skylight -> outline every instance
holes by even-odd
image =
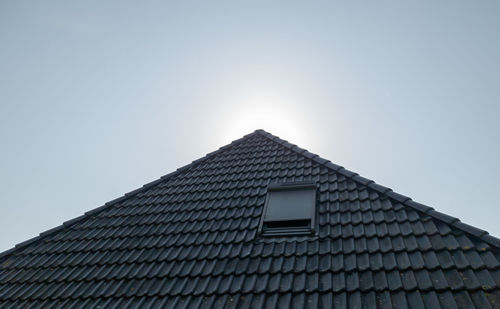
[[[294,235],[304,235],[312,233],[314,231],[316,192],[316,185],[312,182],[297,182],[293,183],[275,184],[269,186],[264,210],[260,228],[262,235],[267,236]]]

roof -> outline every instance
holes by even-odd
[[[235,308],[293,307],[305,308],[500,308],[500,240],[483,231],[403,196],[264,131],[258,130],[184,167],[85,214],[0,254],[0,308],[66,308],[71,306],[113,308],[133,307],[184,308],[212,307]],[[317,234],[308,236],[262,237],[257,233],[269,183],[312,181],[318,184]]]

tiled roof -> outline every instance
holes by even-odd
[[[500,308],[500,240],[483,231],[414,201],[261,130],[258,130],[176,171],[49,231],[0,255],[0,308],[65,308],[73,306],[111,308],[135,307],[180,308],[319,308]],[[273,238],[260,236],[257,232],[269,183],[313,181],[318,184],[317,235]]]

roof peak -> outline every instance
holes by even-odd
[[[73,219],[66,221],[61,225],[53,228],[41,233],[37,236],[16,245],[15,247],[0,253],[0,259],[17,249],[22,248],[34,242],[38,241],[42,238],[96,214],[115,204],[123,201],[160,183],[185,171],[218,154],[223,151],[240,143],[257,134],[262,136],[291,150],[325,167],[375,191],[407,207],[409,207],[456,228],[482,240],[491,245],[500,248],[500,239],[491,235],[486,231],[464,223],[457,218],[437,211],[432,207],[413,201],[410,197],[394,192],[389,188],[378,184],[373,181],[321,157],[320,156],[276,136],[262,129],[256,129],[251,133],[247,134],[216,150],[176,170],[125,194],[96,208],[86,212],[82,215]]]

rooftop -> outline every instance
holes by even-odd
[[[44,307],[65,308],[70,306],[120,308],[127,306],[195,308],[203,307],[246,308],[251,307],[348,308],[500,308],[500,240],[481,230],[412,200],[357,174],[261,130],[250,134],[142,187],[0,254],[0,307]],[[276,184],[310,183],[315,185],[315,229],[312,233],[262,235],[259,231],[269,190]]]

